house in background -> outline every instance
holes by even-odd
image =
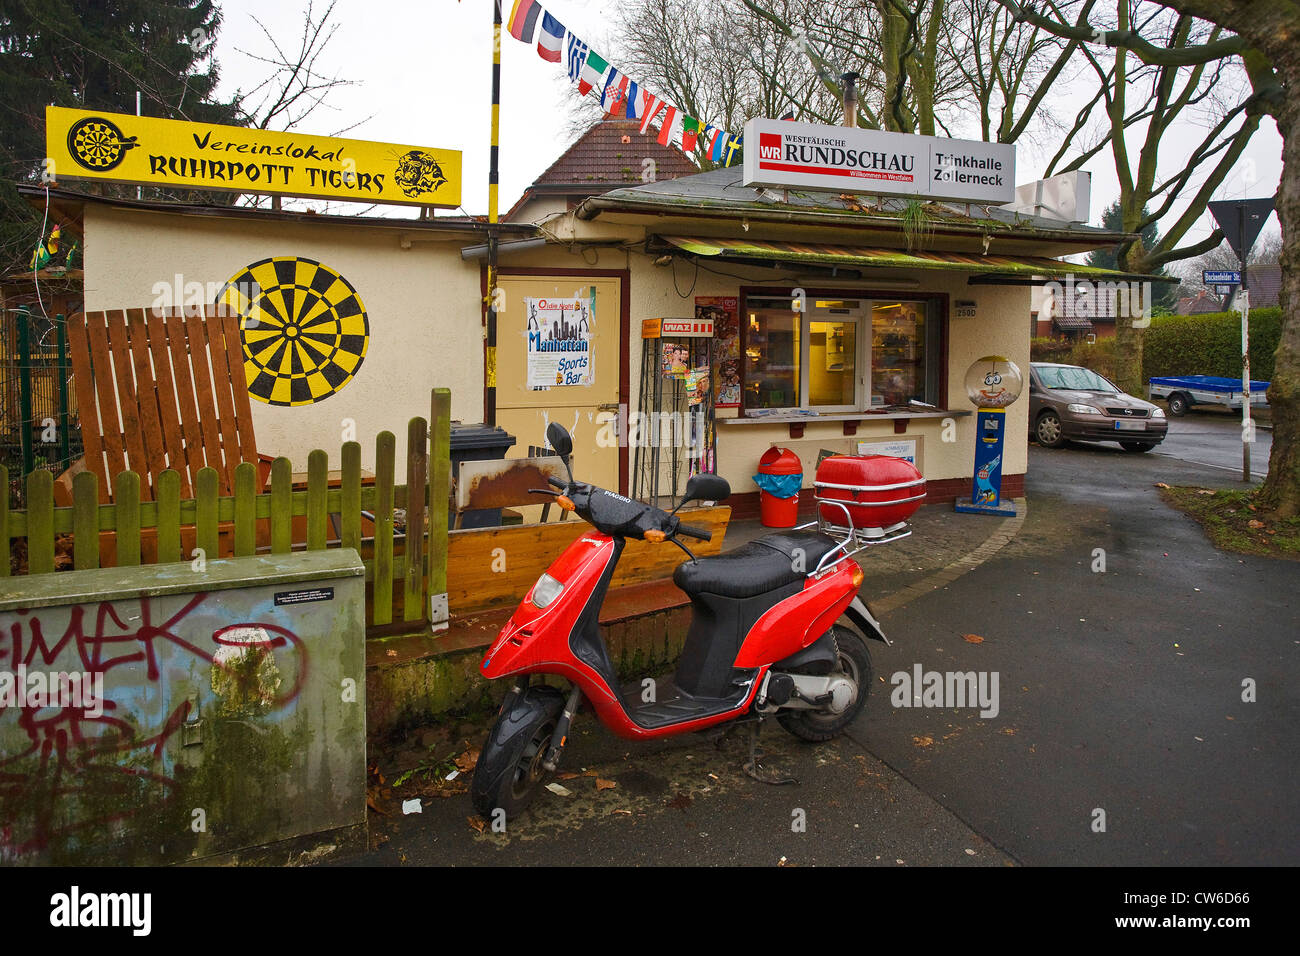
[[[1250,266],[1247,273],[1247,278],[1251,308],[1278,307],[1281,282],[1281,268],[1277,262]],[[1193,296],[1178,298],[1177,313],[1183,315],[1192,315],[1223,312],[1230,305],[1228,296],[1219,294],[1212,288],[1207,287]]]
[[[1088,282],[1079,282],[1072,290],[1069,286],[1059,291],[1051,285],[1035,286],[1033,300],[1035,307],[1031,315],[1031,336],[1062,338],[1074,341],[1094,341],[1115,336],[1117,294],[1113,288],[1098,288]]]
[[[528,187],[504,218],[505,222],[536,223],[554,214],[568,211],[587,198],[618,188],[695,174],[700,171],[678,148],[660,145],[653,135],[641,134],[639,120],[604,120],[593,125]]]

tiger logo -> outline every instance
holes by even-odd
[[[447,180],[440,166],[433,156],[421,150],[410,150],[399,158],[395,174],[395,180],[407,197],[417,197],[424,193],[433,192]]]

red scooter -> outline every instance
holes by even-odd
[[[888,643],[871,611],[857,595],[864,573],[849,555],[853,534],[842,542],[814,529],[772,533],[716,557],[696,558],[679,538],[711,539],[711,532],[681,523],[675,511],[688,501],[722,501],[730,495],[729,483],[713,473],[692,476],[674,513],[574,480],[570,469],[568,483],[548,478],[559,505],[593,525],[543,573],[485,654],[480,668],[486,678],[516,677],[483,746],[470,788],[474,807],[487,818],[500,808],[509,818],[526,807],[560,759],[574,714],[585,696],[606,728],[625,738],[648,739],[702,730],[733,721],[753,722],[748,773],[766,782],[785,782],[762,775],[755,752],[759,721],[774,714],[785,729],[804,740],[824,741],[843,731],[861,711],[871,686],[872,668],[866,643],[855,631],[838,623],[844,615],[866,636]],[[674,678],[621,690],[598,625],[600,607],[628,538],[677,545],[690,558],[676,569],[673,582],[691,598],[693,616]],[[554,422],[547,429],[548,442],[567,465],[573,442],[565,429]],[[531,674],[556,674],[573,683],[569,693],[528,682]]]

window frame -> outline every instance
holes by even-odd
[[[800,359],[799,404],[787,410],[803,409],[828,414],[867,414],[870,409],[872,346],[871,320],[873,305],[901,301],[924,303],[926,323],[925,401],[941,409],[946,407],[948,390],[949,324],[949,293],[899,289],[874,289],[813,288],[802,291],[805,302],[800,324]],[[807,305],[818,299],[856,300],[859,304],[856,364],[855,405],[807,405],[811,321],[835,320],[829,312],[817,312]],[[738,291],[740,301],[741,401],[739,417],[763,417],[752,414],[758,410],[745,405],[748,366],[745,357],[749,342],[749,324],[747,318],[751,299],[785,299],[793,302],[795,287],[742,286]]]

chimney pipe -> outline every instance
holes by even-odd
[[[844,114],[843,125],[847,127],[857,127],[857,109],[858,97],[855,84],[860,74],[853,72],[848,72],[842,75],[843,103]]]

